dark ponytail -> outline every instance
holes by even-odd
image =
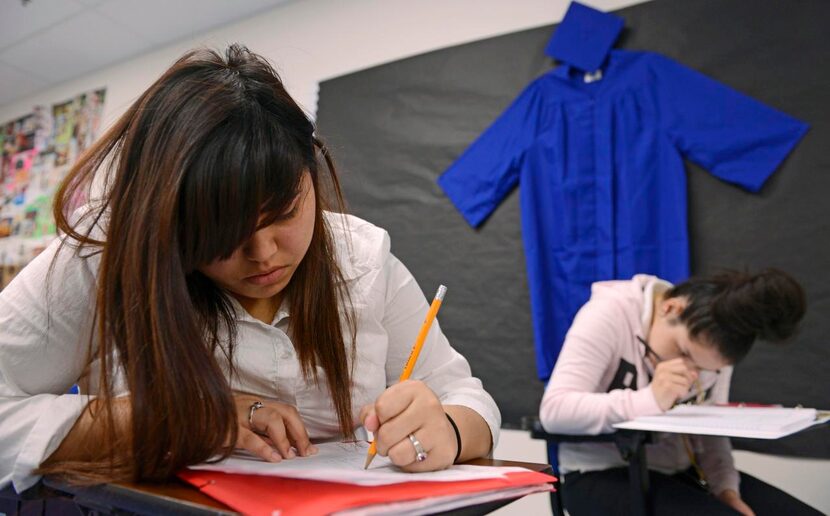
[[[756,339],[774,342],[786,340],[793,335],[806,310],[806,298],[803,290],[796,280],[786,273],[776,269],[767,269],[755,274],[736,271],[727,271],[705,277],[693,278],[670,289],[665,298],[684,297],[688,300],[688,305],[678,318],[686,325],[693,340],[701,337],[717,347],[723,357],[731,363],[737,363],[748,353]]]

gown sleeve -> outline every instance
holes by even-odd
[[[545,129],[545,110],[543,94],[543,84],[538,80],[526,88],[519,96],[492,124],[438,179],[439,185],[471,226],[478,227],[518,183],[521,167],[525,152]]]
[[[685,67],[666,57],[654,54],[650,70],[662,129],[677,148],[686,158],[704,168],[717,177],[752,192],[759,191],[767,179],[779,166],[808,130],[807,124],[736,91],[700,73]]]

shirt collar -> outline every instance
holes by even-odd
[[[671,283],[656,277],[645,283],[643,287],[643,303],[641,325],[643,339],[648,340],[648,334],[652,321],[654,305],[654,299],[656,295],[661,294],[673,287]]]
[[[648,334],[651,326],[654,308],[654,300],[655,296],[669,290],[674,285],[664,280],[654,277],[648,280],[643,286],[643,300],[641,325],[642,337],[647,343],[648,339]],[[648,352],[645,352],[643,361],[649,376],[653,375],[655,368],[651,361],[647,359]]]
[[[243,321],[261,324],[266,324],[251,316],[233,296],[226,294],[235,312],[235,319],[238,321]],[[275,326],[290,316],[287,299],[283,299],[270,325]]]
[[[581,70],[570,64],[562,61],[559,61],[557,66],[548,73],[567,82],[571,82],[575,79],[582,80],[586,72]],[[618,65],[623,56],[627,55],[628,51],[614,49],[609,52],[608,56],[600,68],[603,75],[602,81],[605,81],[611,72],[611,69]]]
[[[569,80],[571,71],[573,68],[573,66],[563,62],[551,71],[551,75],[560,78],[564,80]]]

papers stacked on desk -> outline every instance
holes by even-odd
[[[328,443],[318,445],[319,453],[315,456],[269,463],[254,458],[235,456],[216,464],[197,465],[179,474],[181,478],[197,487],[206,494],[246,514],[278,514],[282,516],[328,514],[344,511],[348,514],[422,514],[442,511],[504,499],[512,499],[536,492],[551,491],[554,477],[522,468],[458,465],[443,471],[413,474],[404,472],[393,466],[387,458],[378,456],[368,470],[363,469],[369,443]]]
[[[817,423],[817,413],[816,409],[796,408],[771,408],[680,405],[660,415],[641,417],[625,422],[612,425],[618,429],[623,429],[734,437],[768,439],[777,439],[804,429]]]

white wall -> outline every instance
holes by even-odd
[[[498,35],[559,22],[570,0],[379,0],[299,0],[269,12],[180,42],[0,107],[0,122],[25,114],[36,104],[51,104],[92,88],[104,86],[108,89],[104,117],[108,123],[119,116],[134,99],[184,51],[197,45],[222,46],[230,42],[239,42],[272,60],[282,75],[290,92],[311,114],[315,114],[318,83],[322,80],[425,52]],[[740,468],[796,494],[824,512],[830,512],[830,492],[827,488],[830,475],[830,461],[810,461],[761,456],[739,451],[736,456]],[[542,462],[547,461],[543,442],[530,440],[525,432],[505,431],[495,454],[497,458]],[[546,495],[534,495],[502,509],[498,514],[533,515],[549,514]],[[590,4],[604,10],[618,9],[644,0],[588,0]]]
[[[272,60],[282,74],[289,91],[310,113],[314,114],[319,81],[405,57],[466,42],[557,22],[563,15],[569,0],[420,0],[416,2],[401,0],[298,0],[254,17],[163,48],[0,107],[0,120],[7,120],[29,112],[32,106],[39,103],[50,104],[94,87],[107,86],[105,119],[110,120],[123,112],[132,101],[184,51],[198,45],[223,46],[230,42],[240,42]],[[588,2],[604,10],[618,9],[644,0],[595,0]]]

